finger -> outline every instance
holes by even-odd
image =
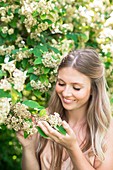
[[[31,119],[34,124],[36,124],[36,118],[33,116],[31,116]]]
[[[74,132],[73,131],[69,125],[65,120],[64,122],[63,120],[62,125],[66,131],[68,135],[72,135]]]
[[[24,137],[21,133],[17,132],[16,135],[17,139],[21,142],[24,138]]]
[[[61,134],[53,128],[45,121],[41,121],[42,125],[43,123],[43,127],[41,126],[43,131],[45,132],[43,133],[47,133],[45,134],[54,140],[57,141],[58,141],[58,139],[62,138]],[[45,130],[45,129],[46,129],[47,130]]]
[[[21,131],[19,131],[15,134],[19,136],[24,136],[24,132],[20,130]]]
[[[49,132],[49,136],[55,141],[59,143],[61,143],[62,139],[63,141],[64,136],[65,135],[63,135],[57,131],[57,130],[50,126],[48,122],[45,121],[43,122],[46,127],[47,128]]]
[[[42,122],[43,121],[38,121],[38,126],[42,129],[44,133],[48,136],[49,133],[47,128],[46,128]]]

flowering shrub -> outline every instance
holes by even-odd
[[[0,103],[2,107],[1,108],[1,121],[0,123],[4,123],[4,125],[6,125],[8,129],[12,129],[16,131],[20,131],[20,130],[24,131],[24,136],[25,138],[29,136],[27,135],[31,135],[37,132],[37,130],[39,131],[40,135],[44,136],[42,137],[47,137],[44,133],[38,126],[38,121],[47,121],[50,125],[61,133],[66,134],[66,132],[61,125],[62,125],[62,121],[59,114],[55,112],[53,115],[48,115],[46,109],[42,109],[38,112],[38,110],[42,106],[36,105],[37,104],[31,101],[25,102],[28,105],[23,104],[19,102],[14,105],[11,106],[11,108],[9,107],[10,105],[7,99],[8,98],[1,98],[1,103]],[[34,103],[38,108],[34,107],[35,113],[33,116],[31,113],[28,109],[30,108],[26,105],[33,107]],[[4,106],[4,104],[3,102],[6,102]],[[37,112],[39,113],[37,115],[36,112]],[[33,118],[34,120],[34,121],[32,120]],[[5,107],[5,110],[4,108]]]
[[[87,46],[91,46],[98,50],[106,69],[106,76],[109,87],[109,92],[111,101],[113,104],[113,96],[112,98],[113,88],[112,84],[113,76],[113,24],[113,2],[110,0],[62,0],[13,0],[0,0],[0,109],[0,124],[3,124],[10,111],[12,106],[19,102],[24,104],[28,103],[32,101],[32,106],[37,105],[37,107],[42,106],[46,107],[50,92],[56,80],[57,72],[57,67],[63,57],[70,51],[75,48],[79,48]],[[31,108],[30,113],[35,112]]]

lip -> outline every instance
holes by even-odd
[[[67,99],[63,97],[62,99],[64,103],[69,104],[70,104],[74,101],[76,100],[68,99]]]

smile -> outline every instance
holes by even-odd
[[[67,104],[71,104],[74,100],[75,102],[75,100],[63,98],[63,102]]]

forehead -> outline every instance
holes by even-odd
[[[58,78],[61,79],[67,83],[75,83],[88,84],[86,83],[91,84],[91,81],[89,77],[73,68],[69,67],[65,67],[65,68],[60,69],[58,73]]]

